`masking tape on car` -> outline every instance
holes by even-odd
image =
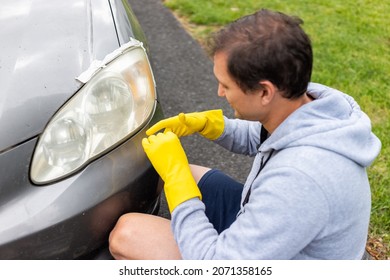
[[[130,48],[135,47],[140,47],[144,49],[145,50],[143,46],[143,43],[131,37],[128,43],[124,44],[117,49],[112,52],[108,54],[107,54],[103,60],[96,60],[92,61],[92,62],[87,70],[80,74],[76,79],[77,80],[84,84],[86,83],[96,74],[109,63],[119,56],[123,54],[124,52]]]

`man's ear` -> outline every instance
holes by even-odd
[[[269,81],[267,80],[262,80],[264,81],[260,81],[259,83],[261,87],[259,93],[261,96],[262,97],[261,100],[263,106],[267,105],[272,102],[272,101],[274,98],[277,91],[277,89],[275,85]]]

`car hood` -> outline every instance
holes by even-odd
[[[36,136],[41,133],[49,120],[65,101],[69,99],[82,85],[75,78],[89,67],[92,61],[96,59],[102,59],[107,54],[118,48],[119,43],[112,17],[109,1],[68,0],[64,1],[1,0],[0,19],[0,35],[1,39],[0,44],[0,152]]]

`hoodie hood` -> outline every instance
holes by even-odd
[[[308,92],[315,100],[302,106],[288,117],[261,146],[260,150],[264,152],[272,150],[279,150],[292,147],[301,146],[311,146],[328,150],[342,155],[350,159],[360,165],[366,167],[372,163],[379,153],[381,148],[381,141],[371,132],[371,122],[367,115],[363,112],[353,98],[339,91],[319,84],[311,83],[308,88]]]

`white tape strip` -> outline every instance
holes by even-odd
[[[123,54],[127,49],[134,47],[142,47],[143,49],[143,43],[131,37],[128,43],[124,44],[117,49],[110,53],[106,55],[104,59],[102,61],[100,60],[94,60],[91,64],[88,69],[79,75],[76,79],[77,80],[84,84],[86,83],[96,74],[109,63],[119,56]]]

